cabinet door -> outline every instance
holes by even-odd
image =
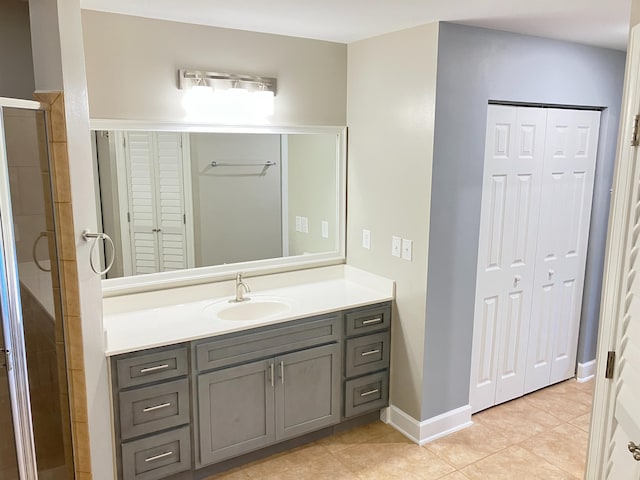
[[[205,465],[263,447],[275,441],[274,424],[274,390],[272,384],[272,361],[265,360],[204,374],[198,376],[198,412],[200,465]]]
[[[305,433],[338,423],[340,419],[340,348],[337,343],[276,357],[275,362],[277,372],[276,385],[276,439],[281,440],[301,435]]]

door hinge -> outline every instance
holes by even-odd
[[[183,224],[186,225],[186,214],[183,214]]]
[[[640,145],[640,133],[639,135],[640,114],[636,114],[633,121],[632,136],[631,142],[631,146],[636,146]]]
[[[127,220],[130,224],[131,221],[130,216],[130,212],[127,212]]]
[[[126,138],[124,135],[122,138],[123,147],[126,148]]]
[[[1,348],[0,349],[0,367],[4,367],[8,369],[6,370],[11,370],[10,351],[9,349]]]
[[[612,379],[614,375],[614,371],[615,361],[616,356],[615,351],[609,351],[607,354],[607,362],[605,372],[605,378],[610,379]]]

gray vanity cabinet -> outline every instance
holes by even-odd
[[[215,463],[319,430],[388,405],[391,303],[385,302],[377,304],[200,339],[177,345],[118,355],[111,359],[115,430],[117,445],[118,478],[122,480],[157,480],[197,470]]]
[[[199,375],[198,386],[200,461],[203,465],[208,464],[268,445],[275,441],[274,402],[272,379],[273,361],[262,360],[255,362]]]
[[[266,446],[273,443],[298,436],[338,423],[340,419],[341,382],[340,375],[340,345],[334,343],[211,372],[198,375],[197,396],[200,464],[203,466]]]
[[[340,348],[338,344],[331,344],[285,355],[275,359],[275,367],[278,372],[275,391],[276,401],[276,437],[277,441],[294,437],[338,423],[340,419],[340,400],[341,396],[340,379]]]
[[[349,418],[388,406],[389,392],[390,335],[391,311],[389,302],[368,307],[355,309],[345,313],[344,396],[344,417]]]
[[[131,353],[113,357],[111,363],[112,380],[114,397],[115,433],[118,444],[117,461],[120,478],[124,480],[156,480],[191,469],[191,443],[188,346],[179,345]]]

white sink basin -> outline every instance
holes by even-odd
[[[245,321],[257,320],[265,318],[281,313],[285,313],[291,309],[291,305],[288,300],[276,297],[249,297],[250,299],[246,301],[237,303],[226,301],[217,303],[209,306],[204,310],[211,312],[218,318],[222,320]]]

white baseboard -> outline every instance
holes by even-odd
[[[596,361],[595,359],[585,363],[578,363],[577,372],[576,378],[579,383],[584,383],[591,380],[595,377],[596,365]]]
[[[471,416],[471,407],[468,405],[449,411],[421,422],[415,419],[397,407],[392,405],[388,410],[388,415],[385,413],[385,419],[388,419],[388,423],[398,430],[408,438],[417,444],[422,445],[472,425]]]

